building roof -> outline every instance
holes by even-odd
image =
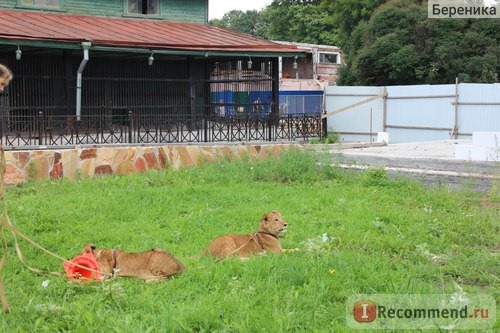
[[[306,43],[302,43],[283,41],[272,41],[274,42],[281,45],[292,46],[296,46],[298,49],[305,50],[309,53],[315,48],[322,51],[336,51],[341,52],[341,51],[340,47],[333,45],[314,44]]]
[[[0,10],[0,21],[2,26],[0,30],[0,44],[13,44],[39,46],[50,45],[65,48],[74,48],[84,42],[91,42],[93,48],[114,49],[141,48],[150,50],[177,51],[184,53],[215,55],[242,54],[281,56],[299,55],[304,52],[293,46],[279,44],[236,31],[211,26],[206,24],[174,22],[147,19],[119,18],[27,11]]]

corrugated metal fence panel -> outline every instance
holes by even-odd
[[[455,85],[416,85],[414,86],[391,86],[387,87],[387,113],[386,126],[390,142],[406,142],[436,140],[444,140],[449,139],[454,126],[454,105],[452,104],[455,100]]]
[[[458,117],[459,133],[467,135],[471,135],[473,131],[500,131],[500,83],[493,84],[459,84],[458,91],[458,96],[459,103],[458,112],[459,118]]]
[[[329,131],[339,132],[343,141],[361,141],[368,142],[371,138],[366,133],[371,129],[375,134],[385,128],[389,135],[389,141],[393,143],[422,141],[443,140],[454,138],[455,113],[457,117],[457,138],[470,138],[473,131],[500,131],[500,84],[469,84],[465,83],[457,85],[436,85],[394,86],[386,87],[387,95],[386,99],[381,98],[349,109],[349,106],[383,93],[385,87],[327,87],[325,105],[327,113],[346,108],[346,110],[328,117],[327,125]],[[384,123],[383,114],[384,102],[386,109],[386,118]],[[458,107],[455,109],[455,103],[458,99]],[[372,114],[370,118],[370,109]]]
[[[427,141],[438,141],[447,140],[451,139],[452,129],[440,131],[423,129],[414,130],[406,129],[396,128],[387,129],[389,136],[389,142],[392,143],[418,142]]]
[[[379,132],[383,130],[383,99],[380,98],[373,101],[368,102],[331,116],[327,120],[327,128],[332,131],[339,133],[341,141],[360,141],[367,142],[371,141],[370,136],[372,132],[372,138]],[[326,111],[331,112],[342,109],[354,104],[359,103],[384,93],[384,87],[356,87],[330,86],[326,88]]]

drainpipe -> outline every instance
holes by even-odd
[[[82,73],[89,59],[89,50],[91,46],[91,42],[82,42],[83,55],[84,55],[77,72],[76,96],[76,113],[77,121],[80,121],[81,117],[81,102],[82,80]]]

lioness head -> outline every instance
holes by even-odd
[[[279,211],[273,211],[263,215],[261,221],[260,228],[259,226],[259,231],[270,233],[278,237],[279,235],[287,230],[287,222],[283,218]]]
[[[112,252],[111,251],[101,250],[97,250],[95,245],[92,243],[90,243],[85,245],[83,249],[80,253],[80,255],[84,255],[88,253],[93,253],[96,260],[99,264],[101,272],[110,273],[112,273],[113,269],[113,262],[114,260],[112,256]]]

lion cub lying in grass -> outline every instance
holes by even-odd
[[[99,266],[99,270],[103,273],[101,278],[106,279],[115,276],[119,276],[139,278],[143,279],[147,282],[157,282],[183,272],[185,268],[183,264],[166,251],[159,249],[137,253],[129,253],[119,250],[109,249],[97,250],[94,244],[87,244],[80,253],[80,255],[92,252],[94,255]]]
[[[242,258],[246,258],[250,255],[256,253],[268,251],[269,252],[282,253],[283,251],[278,238],[280,234],[287,230],[287,223],[283,218],[279,211],[273,211],[262,216],[260,225],[257,232],[249,235],[231,234],[222,236],[214,239],[204,251],[203,255],[209,254],[216,258],[223,258],[234,255],[238,255]]]

